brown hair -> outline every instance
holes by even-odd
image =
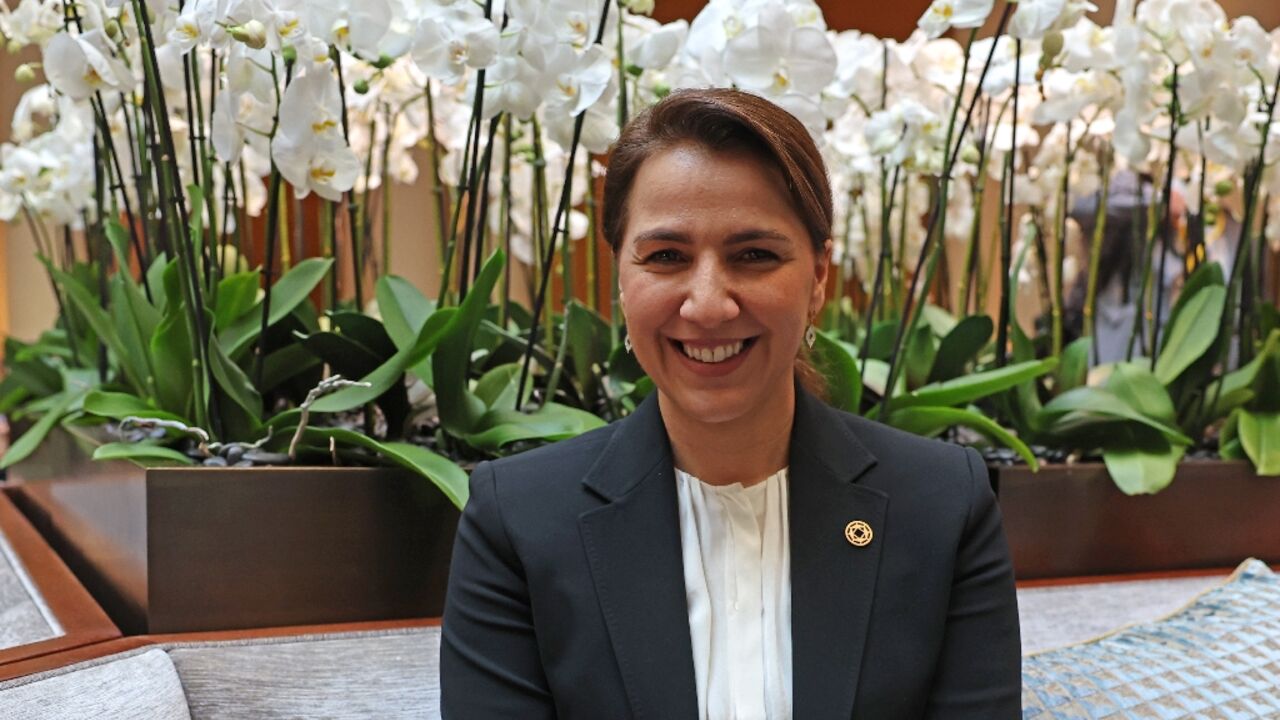
[[[751,153],[769,166],[778,170],[787,188],[793,210],[806,227],[815,253],[822,254],[825,241],[832,237],[833,209],[831,188],[822,156],[805,126],[792,114],[760,96],[735,89],[680,89],[634,117],[624,128],[609,158],[603,200],[603,233],[615,254],[620,249],[627,220],[627,205],[632,187],[641,165],[655,154],[681,144],[692,143],[715,151]],[[803,345],[796,362],[796,377],[807,390],[826,399],[825,379],[812,365]]]

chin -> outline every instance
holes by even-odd
[[[696,389],[683,387],[671,392],[663,392],[663,398],[666,403],[673,405],[675,410],[691,420],[707,425],[729,423],[740,419],[758,409],[764,400],[755,393],[745,393],[739,388],[709,389]]]

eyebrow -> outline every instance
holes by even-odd
[[[733,245],[759,241],[771,241],[790,242],[791,238],[786,234],[770,229],[755,228],[735,232],[728,236],[726,244]],[[636,245],[648,242],[673,242],[681,244],[688,244],[692,242],[687,235],[676,230],[665,228],[657,228],[641,232],[635,236],[634,241]]]

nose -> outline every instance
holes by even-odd
[[[733,293],[728,273],[715,261],[703,261],[691,276],[684,301],[680,309],[681,318],[703,327],[713,327],[736,318],[740,311],[740,306]]]

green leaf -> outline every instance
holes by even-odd
[[[217,384],[226,395],[258,425],[263,414],[263,401],[247,374],[228,357],[215,338],[210,338],[208,353],[211,371]]]
[[[1258,413],[1243,409],[1239,413],[1237,433],[1245,452],[1254,465],[1256,473],[1261,476],[1280,476],[1280,412]]]
[[[186,315],[181,305],[169,304],[169,311],[156,329],[150,341],[151,356],[158,380],[156,388],[157,403],[161,408],[180,416],[191,417],[193,409],[193,369],[195,365],[191,336]]]
[[[403,375],[406,369],[416,365],[432,354],[457,315],[457,308],[443,308],[432,314],[420,330],[415,343],[410,347],[399,351],[375,370],[362,378],[361,382],[370,383],[369,387],[354,386],[345,388],[318,400],[311,409],[317,412],[341,412],[373,401],[395,385]]]
[[[933,332],[939,338],[947,336],[954,330],[958,323],[957,319],[944,309],[934,304],[926,304],[921,311],[921,319]]]
[[[87,321],[93,331],[115,356],[133,389],[145,393],[147,386],[145,381],[147,374],[145,367],[138,367],[131,362],[137,356],[124,346],[122,338],[109,316],[99,305],[96,296],[77,279],[45,261],[46,266],[57,284],[62,288],[64,296],[81,316]]]
[[[516,395],[521,367],[521,363],[507,363],[493,368],[485,373],[477,383],[474,392],[477,397],[490,409],[514,409],[516,404]],[[527,401],[532,394],[533,384],[526,382],[525,392],[522,400]]]
[[[297,264],[276,281],[270,289],[271,302],[268,326],[273,325],[288,315],[304,301],[330,270],[333,260],[328,258],[309,258]],[[219,334],[218,338],[228,356],[235,357],[258,337],[261,330],[261,300]]]
[[[432,357],[432,372],[441,426],[451,433],[462,435],[475,431],[485,408],[484,404],[469,391],[468,369],[475,334],[489,302],[489,297],[501,272],[506,256],[499,250],[488,260],[451,321]]]
[[[176,463],[182,465],[195,465],[195,461],[181,452],[168,447],[147,443],[114,442],[97,447],[92,456],[94,460],[127,460],[135,462],[145,467],[169,465]]]
[[[87,390],[83,388],[69,388],[58,395],[59,399],[40,418],[31,428],[14,442],[0,460],[0,469],[5,469],[30,456],[39,446],[51,431],[62,419],[85,395]]]
[[[260,281],[260,274],[254,270],[225,276],[218,284],[214,311],[215,329],[219,333],[232,325],[235,321],[246,315],[256,304]]]
[[[1178,430],[1144,414],[1106,388],[1086,386],[1069,391],[1055,398],[1042,408],[1040,422],[1047,432],[1065,432],[1085,424],[1114,423],[1118,421],[1131,421],[1148,427],[1157,431],[1173,444],[1190,445],[1192,441]]]
[[[122,362],[142,373],[140,390],[145,391],[149,397],[156,397],[158,379],[148,349],[149,342],[161,320],[161,314],[147,302],[136,285],[117,274],[110,282],[110,314],[122,345],[127,355]]]
[[[376,290],[379,312],[388,333],[398,349],[402,350],[412,345],[426,320],[436,309],[436,303],[425,296],[407,280],[398,276],[388,275],[378,281]]]
[[[428,479],[447,496],[452,503],[460,509],[465,505],[469,494],[467,474],[453,462],[421,446],[398,442],[379,442],[361,433],[341,428],[319,428],[309,427],[304,430],[304,439],[327,446],[329,438],[333,438],[336,442],[373,451],[394,464],[412,471]]]
[[[568,351],[576,382],[590,403],[599,395],[599,379],[608,360],[611,349],[611,329],[608,323],[587,307],[574,300],[569,303],[565,313],[565,340],[568,344]]]
[[[1167,487],[1173,479],[1179,462],[1185,452],[1186,445],[1172,444],[1157,435],[1146,442],[1103,448],[1103,458],[1109,474],[1119,489],[1127,495],[1153,494]]]
[[[881,397],[885,397],[885,390],[888,379],[889,367],[887,362],[868,357],[865,363],[859,363],[862,370],[862,380],[865,387]],[[905,390],[905,376],[900,374],[896,380],[893,397],[901,397]]]
[[[1055,390],[1060,393],[1082,386],[1086,384],[1089,365],[1089,357],[1092,339],[1088,336],[1077,339],[1063,349],[1060,363],[1055,374]]]
[[[1270,333],[1262,347],[1250,362],[1211,384],[1205,389],[1206,397],[1215,402],[1205,421],[1209,422],[1228,415],[1236,408],[1242,406],[1254,397],[1255,393],[1253,389],[1261,371],[1275,357],[1280,356],[1280,329]]]
[[[962,319],[942,340],[927,379],[928,382],[940,382],[952,379],[962,375],[967,364],[973,361],[990,340],[994,329],[994,324],[990,317],[983,315],[974,315]]]
[[[1178,320],[1188,303],[1204,288],[1216,286],[1225,287],[1225,280],[1222,266],[1216,262],[1207,262],[1201,264],[1185,281],[1177,299],[1172,308],[1166,322],[1166,328],[1172,328]]]
[[[904,364],[908,388],[918,388],[926,383],[937,354],[937,341],[931,328],[923,324],[916,327],[909,338],[905,348]]]
[[[1058,362],[1056,358],[1046,358],[1042,360],[1016,363],[1001,368],[964,376],[940,383],[929,384],[911,393],[893,400],[894,408],[928,405],[939,406],[955,406],[967,404],[988,396],[1004,391],[1021,383],[1041,376],[1053,370]]]
[[[603,420],[591,413],[559,404],[550,402],[532,413],[509,410],[494,410],[485,413],[478,424],[480,429],[476,432],[464,435],[463,439],[470,445],[482,451],[496,453],[505,445],[522,440],[534,440],[557,441],[574,437],[582,433],[605,425]]]
[[[324,362],[317,357],[302,343],[290,343],[270,353],[264,362],[262,384],[258,390],[262,393],[269,393],[284,383],[302,374],[318,368]]]
[[[827,380],[829,401],[833,406],[851,413],[858,413],[860,408],[863,383],[856,354],[850,351],[849,347],[835,339],[826,332],[818,331],[813,353],[818,368]]]
[[[889,425],[908,432],[932,438],[952,426],[965,426],[977,431],[992,441],[1012,449],[1019,454],[1033,471],[1037,471],[1039,467],[1037,459],[1025,443],[987,416],[971,409],[928,406],[902,408],[891,413],[888,420]]]
[[[1109,375],[1101,385],[1132,408],[1148,417],[1170,426],[1176,424],[1176,411],[1167,390],[1160,380],[1143,365],[1121,362],[1114,364]]]
[[[1212,285],[1202,289],[1186,303],[1165,337],[1163,347],[1157,359],[1155,370],[1156,377],[1164,384],[1170,383],[1205,353],[1213,343],[1217,335],[1220,321],[1226,301],[1226,289],[1220,286]]]
[[[874,323],[869,337],[866,341],[868,345],[867,351],[869,359],[887,360],[893,351],[898,325],[897,320],[885,320]]]
[[[82,406],[86,413],[117,420],[129,417],[151,418],[178,421],[188,424],[185,418],[154,407],[143,399],[133,394],[100,390],[93,390],[86,395]]]

